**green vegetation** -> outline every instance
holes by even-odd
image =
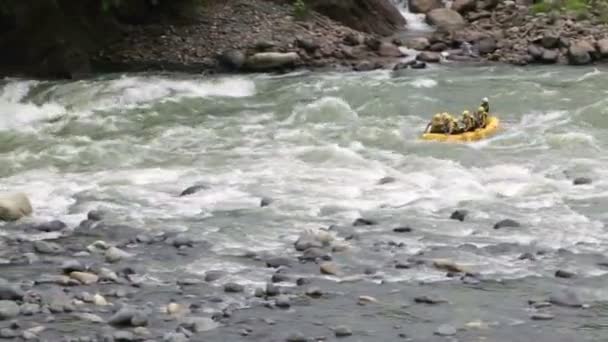
[[[555,11],[562,13],[569,13],[574,14],[577,18],[581,19],[589,17],[589,15],[594,15],[599,17],[604,22],[608,22],[608,0],[544,0],[531,6],[532,13],[547,13]]]
[[[294,5],[294,16],[298,19],[304,19],[308,16],[310,11],[308,6],[305,2],[304,0],[295,0]]]

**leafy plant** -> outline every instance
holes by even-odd
[[[309,9],[307,5],[304,0],[295,0],[294,5],[294,16],[298,19],[302,19],[306,18],[309,14]]]

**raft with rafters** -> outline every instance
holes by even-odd
[[[486,127],[477,129],[473,131],[456,134],[430,133],[425,133],[422,135],[422,139],[425,140],[447,142],[468,142],[481,140],[487,138],[491,136],[498,130],[499,124],[499,119],[495,116],[489,116],[487,120],[488,120]]]

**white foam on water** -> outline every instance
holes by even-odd
[[[426,14],[419,14],[410,12],[408,4],[408,0],[392,0],[393,3],[398,9],[407,22],[406,27],[409,31],[430,32],[434,31],[434,28],[425,22]]]
[[[418,88],[431,88],[436,87],[438,83],[435,80],[427,78],[420,78],[413,80],[410,84],[415,87]]]
[[[335,97],[325,97],[307,104],[297,106],[289,117],[285,122],[286,124],[307,123],[340,122],[347,123],[352,123],[358,121],[358,115],[345,100]]]
[[[41,105],[23,101],[33,87],[39,84],[39,82],[33,81],[14,81],[4,85],[0,91],[0,130],[16,130],[33,132],[37,130],[37,124],[56,118],[66,113],[66,109],[59,104],[52,102],[45,103]]]

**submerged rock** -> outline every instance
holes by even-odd
[[[512,219],[505,219],[501,221],[500,221],[495,224],[493,228],[495,229],[499,229],[503,228],[512,227],[512,228],[521,227],[521,224],[518,222]]]
[[[572,272],[564,270],[557,270],[555,273],[555,277],[562,278],[572,278],[576,276],[576,274]]]
[[[240,293],[244,291],[244,286],[240,284],[234,283],[226,283],[224,287],[224,291],[227,293]]]
[[[590,184],[592,183],[592,179],[587,177],[578,177],[573,180],[573,185],[585,185]]]
[[[381,178],[378,182],[379,185],[382,185],[391,183],[396,182],[396,178],[394,177],[389,176]]]
[[[273,200],[271,198],[265,197],[261,199],[260,203],[260,207],[266,207],[273,203]]]
[[[16,285],[8,284],[4,284],[0,283],[0,300],[22,300],[24,296],[24,292]]]
[[[448,324],[445,324],[440,326],[435,330],[434,334],[440,336],[452,336],[456,334],[457,332],[456,328]]]
[[[426,21],[431,25],[436,26],[439,30],[444,31],[448,31],[460,29],[465,26],[465,22],[462,16],[457,12],[453,10],[445,8],[437,8],[429,12],[426,17]]]
[[[400,233],[408,233],[413,231],[412,227],[404,226],[402,227],[398,227],[393,229],[393,232]]]
[[[358,218],[353,222],[353,226],[361,226],[376,225],[377,223],[376,221],[369,219],[362,218]]]
[[[192,186],[191,186],[182,191],[179,196],[181,197],[186,196],[199,192],[199,191],[208,189],[210,188],[206,185],[194,185]]]
[[[59,254],[65,252],[65,250],[59,245],[55,243],[43,241],[35,241],[33,244],[34,249],[37,253],[44,254]]]
[[[6,300],[0,300],[0,320],[4,320],[13,318],[18,316],[20,312],[20,308],[19,307],[14,301]]]
[[[456,210],[451,214],[450,219],[457,220],[463,222],[469,213],[467,210]]]
[[[321,264],[320,265],[320,272],[323,274],[332,275],[336,275],[339,273],[338,268],[335,263],[329,262],[325,262]]]
[[[555,316],[547,313],[533,313],[531,317],[532,320],[550,320],[554,319]]]
[[[351,327],[345,326],[341,325],[343,326],[338,326],[334,328],[334,332],[336,337],[345,337],[353,335]]]
[[[67,227],[67,225],[63,222],[58,220],[54,220],[52,221],[51,221],[35,225],[34,228],[35,229],[39,231],[48,232],[53,232],[60,231]]]

